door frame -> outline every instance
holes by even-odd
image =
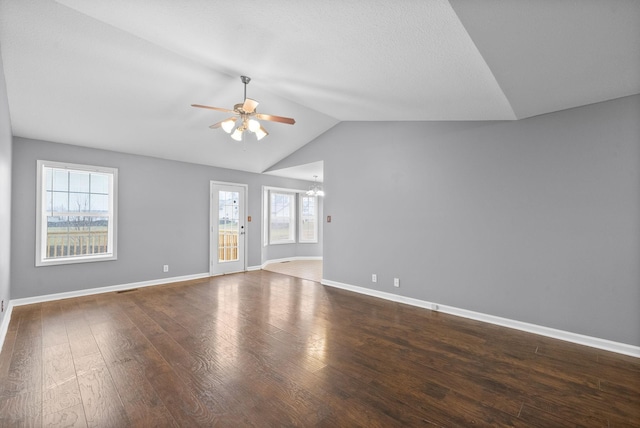
[[[248,228],[247,224],[248,200],[248,185],[241,183],[226,182],[210,180],[210,210],[209,219],[210,223],[209,230],[210,250],[209,261],[210,267],[209,272],[210,276],[222,275],[226,272],[217,272],[215,268],[218,264],[218,232],[219,228],[218,217],[218,211],[214,208],[218,206],[214,202],[214,196],[218,199],[218,194],[213,195],[215,186],[231,186],[243,188],[241,197],[244,203],[244,212],[240,218],[244,227],[244,242],[242,254],[242,269],[234,272],[243,272],[247,271],[248,244]]]

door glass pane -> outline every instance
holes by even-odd
[[[240,232],[239,205],[239,192],[219,191],[219,212],[218,217],[219,227],[218,250],[218,256],[219,262],[232,261],[236,261],[239,259],[238,248],[238,241]]]

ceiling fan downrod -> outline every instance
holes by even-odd
[[[247,97],[246,93],[247,91],[247,85],[251,80],[251,78],[247,76],[240,76],[241,78],[241,80],[244,85],[244,97],[245,101]]]

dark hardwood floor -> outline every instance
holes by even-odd
[[[640,360],[530,334],[322,286],[318,283],[269,272],[259,271],[119,293],[114,293],[15,307],[0,360],[0,426],[89,426],[112,427],[141,426],[260,426],[392,427],[397,426],[584,426],[595,427],[640,426]]]

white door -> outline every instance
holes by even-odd
[[[217,275],[235,272],[241,272],[246,270],[245,259],[245,243],[246,239],[245,218],[245,201],[247,190],[247,185],[216,182],[211,181],[211,211],[210,216],[211,220],[210,251],[210,275]]]

